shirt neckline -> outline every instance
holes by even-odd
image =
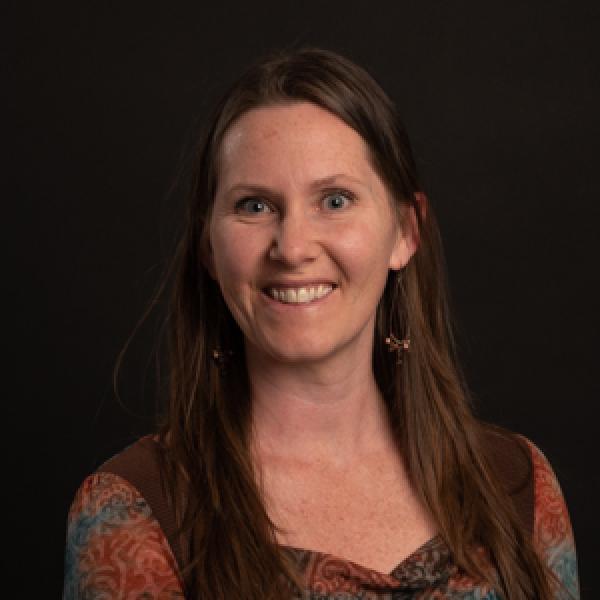
[[[342,592],[349,592],[367,589],[375,590],[420,589],[427,588],[450,577],[454,569],[450,556],[450,549],[438,533],[421,545],[399,563],[388,573],[383,573],[374,569],[335,555],[318,551],[286,545],[279,546],[291,558],[302,575],[307,588],[323,593]]]

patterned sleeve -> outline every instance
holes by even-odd
[[[119,599],[170,600],[183,598],[182,588],[177,573],[176,562],[165,537],[145,500],[133,486],[119,476],[108,473],[98,473],[88,477],[79,488],[69,512],[68,521],[63,600],[108,600]]]
[[[555,474],[547,459],[537,447],[529,442],[532,452],[534,472],[535,507],[534,526],[534,542],[538,550],[543,557],[562,585],[562,589],[557,592],[557,599],[568,599],[575,600],[580,599],[575,546],[573,533],[566,504]]]

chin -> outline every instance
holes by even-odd
[[[266,350],[268,356],[277,361],[289,364],[294,363],[306,363],[325,360],[333,354],[335,350],[333,346],[323,343],[323,340],[313,341],[305,341],[301,343],[288,341],[276,344],[271,343]]]
[[[349,349],[352,345],[353,337],[348,338],[344,332],[327,324],[318,326],[277,328],[257,330],[258,335],[253,340],[250,336],[246,337],[252,350],[258,356],[262,355],[264,359],[288,364],[295,363],[312,363],[320,361],[326,361],[339,353]]]
[[[282,348],[273,349],[269,354],[272,358],[280,362],[289,364],[298,363],[311,363],[327,359],[331,353],[326,351],[319,352],[318,350],[313,347],[311,348],[303,349],[299,348],[291,349],[280,349]]]

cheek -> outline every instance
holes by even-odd
[[[225,293],[229,290],[239,290],[253,278],[260,255],[260,251],[257,242],[247,235],[243,235],[234,228],[225,230],[216,228],[211,233],[211,240],[215,273],[220,286]]]
[[[339,259],[348,278],[355,283],[379,288],[385,285],[389,268],[389,261],[392,243],[389,228],[369,223],[364,223],[348,227],[336,237],[337,241],[336,246]]]

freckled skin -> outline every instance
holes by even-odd
[[[384,288],[389,269],[401,269],[415,250],[398,226],[387,189],[370,164],[367,146],[358,134],[334,115],[308,102],[290,105],[259,108],[244,114],[226,133],[221,150],[221,172],[210,229],[212,254],[208,260],[213,275],[219,282],[224,298],[254,351],[282,361],[314,361],[348,349],[370,356],[376,307]],[[275,310],[262,293],[265,282],[282,279],[327,279],[338,286],[324,302],[285,311]],[[259,214],[238,211],[235,206],[243,196],[260,196],[270,208]],[[338,210],[325,205],[323,199],[332,188],[353,194],[353,200]],[[335,180],[324,189],[314,183],[333,176]],[[264,193],[248,190],[247,185],[264,187]]]

